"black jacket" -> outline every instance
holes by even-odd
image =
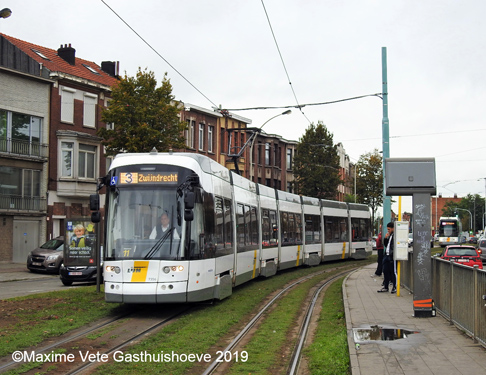
[[[387,256],[386,253],[388,245],[388,244],[391,240],[389,254],[388,256],[392,259],[393,259],[394,246],[394,242],[393,238],[394,234],[393,232],[389,237],[384,239],[384,246],[383,253],[384,251],[384,256]]]

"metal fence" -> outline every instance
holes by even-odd
[[[455,262],[443,260],[437,257],[432,257],[432,296],[437,311],[453,324],[486,347],[486,299],[486,270],[481,270],[459,264]],[[409,253],[408,261],[400,261],[400,284],[408,289],[413,293],[413,263],[412,261],[413,253]]]

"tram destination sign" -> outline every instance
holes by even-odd
[[[130,184],[161,184],[163,185],[178,184],[178,172],[150,172],[146,173],[142,172],[122,172],[117,176],[113,177],[111,185],[123,184],[121,185]]]

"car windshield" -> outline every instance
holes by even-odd
[[[471,248],[463,248],[457,247],[459,248],[449,248],[446,255],[449,256],[477,256],[477,253],[475,249]]]
[[[58,239],[51,239],[42,245],[40,248],[44,249],[55,250],[63,250],[63,246],[64,242],[62,240]]]
[[[486,247],[486,240],[482,240],[479,242],[479,246],[482,247]]]

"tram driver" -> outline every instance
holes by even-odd
[[[169,229],[170,229],[170,219],[167,213],[165,211],[160,217],[160,224],[156,225],[153,229],[149,237],[149,239],[158,239],[162,238],[165,232]],[[172,228],[172,232],[173,239],[180,239],[179,235],[176,229]]]

